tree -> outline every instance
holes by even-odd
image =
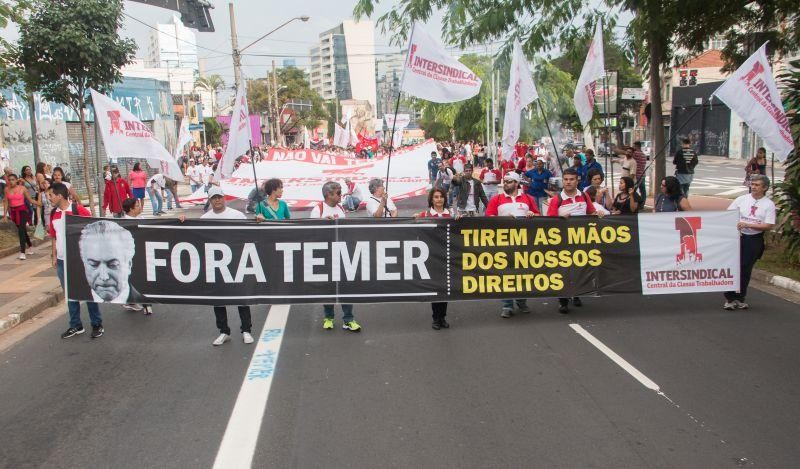
[[[137,48],[133,39],[121,39],[117,31],[122,25],[122,0],[34,0],[30,17],[21,25],[19,43],[19,62],[25,69],[28,90],[37,89],[45,99],[64,104],[79,113],[83,146],[84,180],[87,189],[91,212],[95,214],[94,196],[90,185],[88,146],[85,113],[90,88],[104,93],[121,80],[120,67],[130,62]]]
[[[800,263],[800,111],[800,61],[793,61],[789,69],[779,76],[779,85],[785,89],[783,99],[785,109],[795,111],[788,113],[795,149],[789,156],[785,163],[786,167],[784,181],[776,185],[776,199],[780,214],[778,225],[778,230],[786,243],[787,253],[791,261],[795,263]]]
[[[311,129],[318,127],[320,121],[329,119],[330,115],[322,98],[310,86],[303,71],[295,67],[285,67],[276,70],[276,74],[278,94],[277,103],[272,103],[274,108],[271,113],[274,118],[283,106],[289,103],[295,103],[302,102],[311,106],[295,106],[295,126]],[[254,86],[253,95],[259,105],[262,101],[258,93],[260,85]],[[273,80],[273,76],[270,72],[269,80]]]
[[[14,87],[18,85],[22,74],[18,64],[17,49],[15,45],[0,37],[0,88]],[[6,28],[10,22],[14,23],[18,23],[22,22],[29,7],[28,2],[23,0],[8,1],[6,0],[0,0],[0,29]],[[0,106],[4,105],[4,97],[0,94]]]
[[[212,102],[211,103],[212,113],[215,117],[218,113],[217,102],[217,95],[220,90],[224,89],[225,83],[222,77],[216,74],[212,74],[204,77],[199,77],[195,82],[194,89],[200,89],[211,93]]]
[[[220,138],[226,129],[224,129],[219,122],[215,118],[211,117],[204,118],[205,132],[206,140],[207,144],[218,145],[222,142]]]
[[[604,17],[604,29],[611,30],[616,24],[616,11],[626,11],[634,15],[627,27],[627,47],[648,75],[652,110],[650,122],[655,149],[662,150],[665,144],[662,117],[661,72],[671,64],[677,50],[699,51],[710,36],[725,33],[753,43],[753,37],[765,32],[777,38],[774,50],[784,53],[796,50],[800,45],[800,16],[797,12],[797,0],[757,0],[752,2],[723,0],[604,0],[610,10],[605,12],[583,0],[489,2],[481,0],[400,0],[398,5],[377,20],[384,32],[391,31],[394,43],[404,43],[414,21],[427,21],[437,9],[443,12],[443,35],[447,43],[462,47],[504,39],[503,55],[507,55],[514,38],[518,38],[528,56],[559,48],[570,49],[570,44],[581,39],[586,31],[591,31],[598,20]],[[358,0],[354,9],[354,17],[372,16],[377,0]],[[659,158],[656,168],[656,181],[665,175],[665,158]],[[741,50],[754,49],[746,44],[730,44],[731,49]],[[727,55],[733,69],[738,65],[734,57]]]

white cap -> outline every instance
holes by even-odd
[[[224,197],[224,193],[220,187],[216,186],[212,186],[208,191],[208,197],[209,199],[215,196],[220,196]]]
[[[521,181],[520,180],[520,177],[518,173],[514,172],[507,172],[503,177],[504,180],[513,180],[517,182]]]

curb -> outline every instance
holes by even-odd
[[[785,289],[800,294],[800,282],[794,280],[789,278],[773,274],[763,270],[757,269],[753,269],[752,277],[758,280],[780,288]]]
[[[0,258],[6,257],[19,254],[19,246],[13,246],[0,250]],[[33,238],[31,233],[31,240],[33,247],[37,247],[44,243],[49,241],[49,236],[42,240]]]
[[[32,319],[44,310],[50,307],[58,305],[64,298],[64,293],[59,286],[47,292],[36,294],[36,297],[30,303],[14,308],[10,314],[3,318],[0,318],[0,334],[4,333],[25,321]]]

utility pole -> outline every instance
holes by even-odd
[[[234,4],[229,1],[229,13],[231,36],[231,40],[233,52],[232,56],[233,58],[235,85],[237,93],[241,80],[241,56],[238,44],[238,36],[236,28],[234,9]]]
[[[274,128],[274,118],[272,114],[273,107],[272,98],[271,86],[269,76],[269,72],[267,72],[267,77],[266,81],[267,91],[268,104],[267,117],[269,126],[270,142],[275,139]]]
[[[485,146],[484,150],[487,155],[492,157],[496,160],[497,155],[493,152],[495,151],[491,143],[490,138],[490,111],[491,103],[492,99],[490,98],[489,102],[486,107],[485,120],[486,125],[485,128]],[[494,57],[492,54],[491,59],[490,71],[494,66]],[[499,161],[497,161],[496,164],[499,169]],[[488,47],[487,45],[486,50],[488,56]]]
[[[278,91],[276,66],[274,58],[272,61],[272,75],[273,83],[274,101],[276,112],[276,141],[278,145],[282,145],[281,124],[280,119],[281,120],[279,103],[277,91]]]

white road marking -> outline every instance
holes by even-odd
[[[570,327],[614,362],[643,385],[647,388],[661,394],[659,385],[654,382],[632,365],[583,328],[578,324],[570,324]]]
[[[748,190],[748,188],[742,187],[738,188],[736,188],[716,194],[718,196],[722,196],[735,195],[749,191]]]
[[[273,305],[268,312],[267,318],[256,343],[255,349],[217,454],[213,467],[220,469],[251,467],[262,422],[266,407],[290,307],[289,305]]]

